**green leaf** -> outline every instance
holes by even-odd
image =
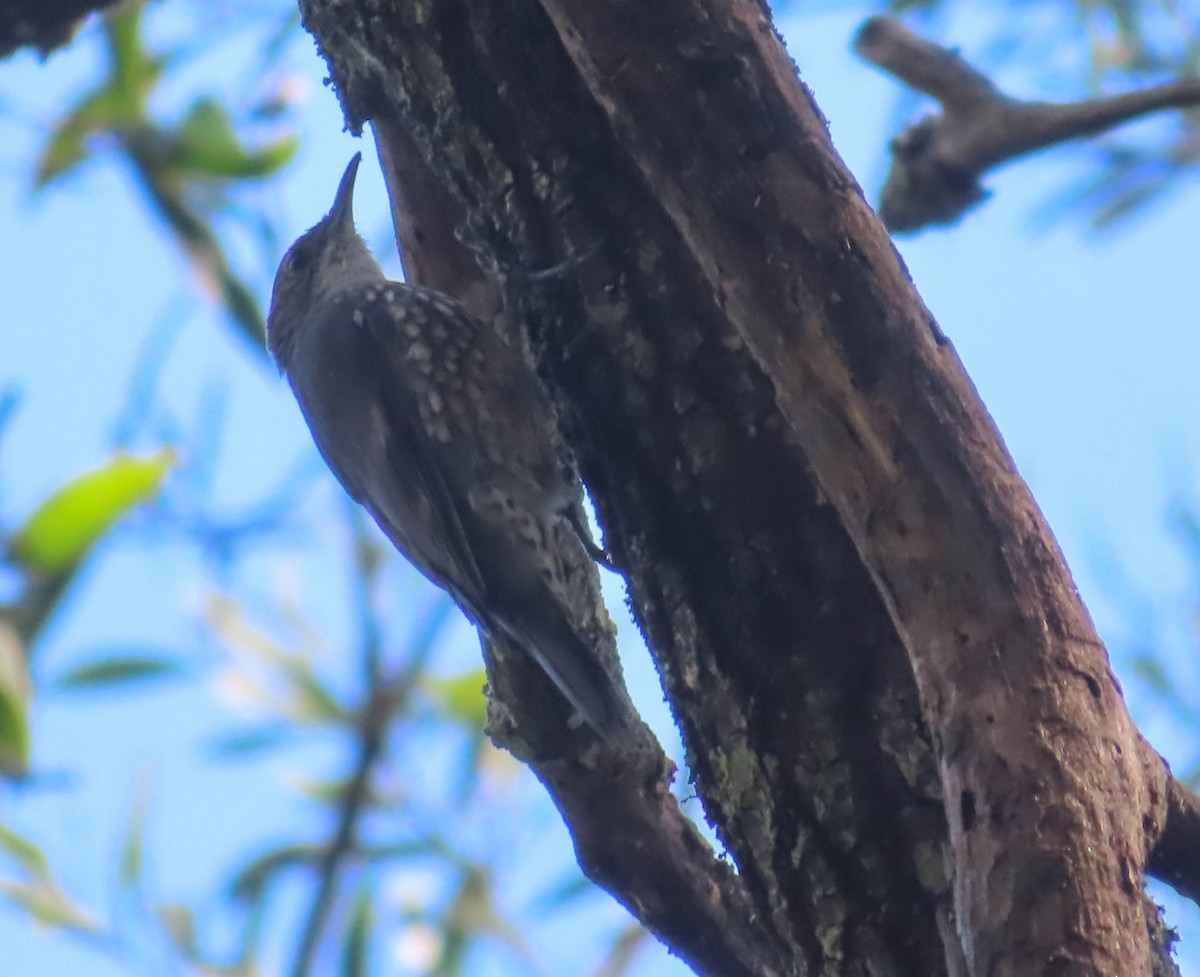
[[[350,718],[350,714],[337,699],[333,692],[325,685],[316,673],[311,662],[298,656],[289,656],[281,662],[283,675],[290,681],[294,696],[289,704],[289,714],[297,721],[306,725],[346,723]]]
[[[356,895],[351,912],[343,953],[342,974],[346,977],[365,977],[369,972],[369,953],[373,919],[371,892],[365,888]]]
[[[57,691],[70,691],[87,690],[133,684],[178,676],[185,670],[180,662],[154,656],[129,655],[122,657],[112,657],[84,663],[68,670],[53,681],[51,688]]]
[[[152,496],[175,461],[175,452],[166,449],[143,459],[119,453],[104,465],[73,480],[55,492],[39,506],[16,534],[13,551],[18,560],[31,569],[48,574],[62,573],[81,560],[92,546],[135,506]]]
[[[294,739],[296,731],[294,727],[289,724],[264,726],[236,731],[216,737],[209,745],[208,749],[217,757],[249,756],[286,745]]]
[[[35,166],[34,188],[40,189],[74,169],[90,155],[89,138],[97,133],[112,129],[118,124],[118,100],[111,88],[105,88],[91,94],[82,100],[56,125]]]
[[[173,161],[178,168],[184,172],[216,178],[261,177],[278,170],[294,156],[299,144],[297,136],[285,136],[252,151],[243,146],[224,107],[213,97],[205,97],[195,103],[175,134]]]
[[[150,54],[143,44],[142,27],[142,12],[145,0],[135,0],[117,6],[105,14],[105,32],[111,67],[112,86],[124,97],[126,110],[130,116],[143,116],[143,108],[163,69],[163,60]]]
[[[486,671],[479,667],[448,678],[427,677],[422,684],[442,711],[450,717],[462,720],[467,727],[473,730],[482,728],[487,719],[487,700],[483,690],[486,680]]]
[[[140,776],[135,789],[127,826],[121,849],[118,879],[122,891],[130,897],[135,896],[140,889],[143,876],[145,823],[149,792],[148,779],[144,776]]]
[[[152,126],[145,109],[150,93],[161,77],[164,66],[163,60],[149,54],[141,43],[141,3],[129,3],[105,16],[105,30],[109,53],[109,71],[102,83],[79,100],[57,125],[40,156],[35,169],[35,188],[41,188],[74,169],[90,155],[89,137],[106,132],[114,137],[137,129],[149,131]]]
[[[291,781],[292,785],[296,791],[306,798],[323,804],[338,805],[343,801],[350,783],[349,778],[340,777],[326,780],[318,780],[302,778],[296,778]]]
[[[19,638],[9,626],[0,622],[0,772],[12,775],[23,775],[28,771],[30,752],[30,737],[28,721],[28,705],[31,695],[31,687],[26,656]]]
[[[300,146],[299,136],[286,135],[252,150],[247,150],[242,175],[251,176],[266,176],[279,170],[294,157]]]
[[[0,881],[0,893],[12,903],[23,910],[40,923],[52,928],[72,930],[94,935],[99,929],[97,923],[81,908],[77,906],[56,886],[47,880],[30,883],[20,883],[9,881]]]
[[[26,874],[33,878],[48,878],[48,864],[46,858],[35,844],[0,824],[0,849],[7,853],[21,868]]]
[[[188,906],[174,904],[162,904],[157,907],[157,911],[161,925],[175,949],[186,959],[190,960],[196,957],[198,950],[194,913]]]

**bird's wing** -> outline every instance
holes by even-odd
[[[468,500],[451,489],[441,446],[427,434],[417,403],[406,339],[378,306],[356,322],[354,310],[361,307],[362,295],[347,293],[327,299],[328,310],[311,334],[317,403],[312,411],[300,398],[321,453],[346,491],[365,507],[394,545],[429,579],[446,589],[477,623],[486,604],[486,587],[462,524]]]
[[[447,589],[468,615],[492,634],[506,634],[536,659],[567,698],[603,736],[613,735],[624,721],[624,706],[610,676],[565,609],[565,586],[544,562],[555,553],[546,520],[564,492],[552,483],[563,479],[554,448],[539,419],[544,407],[533,400],[533,388],[524,385],[517,355],[486,325],[440,295],[383,282],[330,298],[306,361],[313,363],[307,386],[325,393],[325,409],[340,412],[320,419],[324,429],[337,435],[336,450],[321,449],[345,487],[360,500],[391,540],[427,577]],[[310,426],[321,445],[321,432],[310,416]]]
[[[402,513],[391,514],[383,498],[366,506],[386,534],[424,574],[447,590],[477,624],[487,604],[487,588],[463,523],[471,518],[467,493],[470,459],[450,470],[463,445],[442,443],[427,430],[427,418],[421,414],[418,399],[430,384],[430,378],[419,370],[419,360],[412,355],[414,340],[403,328],[403,320],[385,316],[366,316],[362,325],[366,347],[370,348],[386,440],[386,455],[394,489],[403,497]],[[378,299],[381,312],[389,305]]]
[[[408,486],[404,493],[415,512],[409,512],[402,527],[395,524],[386,508],[377,508],[369,502],[366,506],[391,540],[430,578],[447,589],[473,620],[478,623],[487,604],[487,588],[469,542],[463,522],[468,502],[462,491],[455,492],[448,483],[441,459],[433,444],[419,427],[421,420],[412,395],[398,384],[391,384],[382,393],[383,411],[388,423],[388,461],[397,483]]]

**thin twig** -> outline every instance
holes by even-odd
[[[383,664],[381,632],[372,599],[377,578],[380,559],[360,510],[355,505],[349,516],[353,527],[355,601],[361,622],[360,653],[367,690],[365,706],[360,717],[357,757],[348,783],[342,796],[335,831],[319,862],[317,887],[302,929],[300,942],[291,972],[292,977],[308,977],[334,905],[341,868],[353,856],[359,824],[369,803],[371,778],[376,764],[382,755],[390,722],[403,708],[424,666],[432,641],[415,651],[398,677],[389,680]]]
[[[385,691],[381,687],[372,689],[362,716],[357,757],[351,777],[342,797],[336,830],[319,863],[317,888],[302,929],[300,943],[292,970],[293,977],[306,977],[310,972],[321,937],[325,929],[334,903],[341,866],[350,856],[356,840],[358,824],[369,799],[371,775],[382,752],[386,731],[392,712],[383,701]]]

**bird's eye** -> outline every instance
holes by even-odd
[[[287,269],[292,272],[299,272],[304,270],[309,264],[309,255],[306,248],[302,246],[296,246],[288,255],[286,261]]]

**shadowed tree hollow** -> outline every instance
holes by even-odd
[[[718,859],[681,815],[669,790],[670,766],[647,734],[606,748],[563,722],[565,710],[523,658],[490,649],[492,685],[511,713],[496,735],[536,771],[565,817],[582,867],[702,975],[1133,975],[1170,972],[1157,911],[1141,890],[1146,871],[1196,892],[1195,802],[1138,734],[1058,548],[951,346],[920,300],[886,233],[832,147],[821,115],[756,0],[674,0],[596,4],[591,0],[301,0],[305,24],[316,38],[352,129],[373,126],[409,279],[451,294],[525,345],[553,401],[682,730],[695,787],[737,871]],[[602,627],[589,566],[580,575],[580,614]],[[488,256],[488,276],[459,236]]]

